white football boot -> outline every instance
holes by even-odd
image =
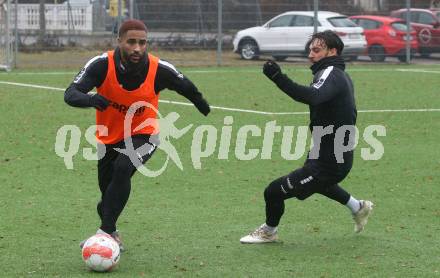
[[[372,212],[374,204],[370,201],[366,200],[360,200],[360,208],[357,212],[353,214],[353,218],[355,223],[354,230],[357,234],[358,233],[362,232],[364,228],[368,221],[368,218]]]
[[[256,229],[256,230],[245,236],[240,239],[241,244],[242,243],[253,244],[264,243],[268,243],[275,242],[278,238],[277,231],[276,231],[272,233],[270,232],[265,228],[266,224],[262,224],[261,226]]]
[[[118,230],[115,231],[111,233],[111,237],[117,242],[120,248],[120,251],[123,252],[125,251],[125,248],[122,242],[122,240]]]
[[[122,243],[121,237],[118,230],[115,231],[110,234],[107,233],[100,229],[98,229],[96,233],[97,234],[103,234],[110,235],[118,244],[120,248],[120,251],[123,252],[125,251],[125,248],[123,244]],[[81,241],[79,245],[80,245],[81,250],[82,249],[87,239],[86,239],[82,241]]]

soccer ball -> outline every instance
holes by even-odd
[[[120,258],[120,249],[118,244],[110,235],[104,234],[96,234],[86,240],[82,249],[82,257],[88,268],[94,271],[100,272],[104,272],[109,271],[116,266]]]

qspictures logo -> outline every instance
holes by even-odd
[[[126,110],[124,125],[125,148],[115,149],[122,154],[127,155],[140,172],[146,176],[153,177],[160,175],[166,170],[168,164],[171,160],[180,170],[184,169],[180,154],[190,155],[193,169],[202,169],[204,159],[215,159],[224,160],[234,157],[239,160],[246,161],[257,159],[268,160],[279,155],[286,160],[298,160],[304,158],[307,154],[309,159],[319,159],[321,146],[328,146],[327,136],[334,137],[333,143],[334,155],[337,163],[344,163],[344,153],[354,150],[362,137],[366,147],[360,148],[360,157],[365,160],[380,160],[384,154],[384,146],[378,138],[386,136],[386,128],[382,125],[369,125],[361,132],[356,126],[346,125],[336,128],[332,126],[315,126],[310,135],[308,126],[284,126],[278,125],[276,120],[267,121],[264,125],[234,125],[234,116],[224,116],[221,126],[189,124],[182,128],[177,128],[177,122],[181,116],[174,111],[164,116],[149,103],[143,101],[135,103]],[[64,125],[57,130],[55,149],[56,154],[63,159],[67,169],[74,169],[73,158],[80,153],[80,144],[83,134],[90,147],[82,148],[82,155],[87,160],[100,160],[105,154],[105,146],[96,143],[95,133],[98,132],[102,136],[108,135],[108,127],[92,125],[83,133],[80,128],[74,125]],[[131,133],[130,129],[133,119],[140,107],[156,110],[160,129],[160,136],[151,136],[148,144],[135,149],[130,137]],[[164,164],[157,170],[148,169],[148,164],[143,164],[140,158],[157,148],[167,155]],[[186,146],[184,150],[179,150],[173,145],[173,141],[192,131],[192,138],[190,146]],[[147,119],[132,130],[133,132],[154,124],[155,119]],[[281,138],[281,148],[274,148],[275,142],[279,142]],[[248,147],[248,141],[252,140],[252,147]],[[279,153],[275,153],[274,149],[279,149]]]

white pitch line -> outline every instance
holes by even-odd
[[[65,91],[65,89],[53,87],[38,85],[32,84],[20,83],[14,82],[0,81],[0,84],[3,84],[17,86],[33,88],[44,89],[60,91]]]
[[[425,73],[440,74],[440,70],[419,69],[417,68],[412,69],[398,68],[393,69],[379,68],[374,69],[372,68],[348,68],[347,71],[350,72],[390,72],[395,71],[400,72],[421,73]],[[184,73],[206,74],[229,73],[257,73],[262,71],[259,69],[250,69],[228,70],[193,70],[183,70]],[[10,73],[6,72],[0,72],[0,75],[7,75],[11,74],[20,75],[74,75],[78,72],[14,72]],[[292,69],[286,68],[287,70],[286,72],[296,71],[299,72],[309,72],[309,69]]]
[[[417,69],[396,69],[396,71],[403,72],[420,73],[429,73],[440,74],[440,71],[431,70]]]
[[[394,72],[398,72],[421,73],[427,73],[440,74],[440,70],[435,70],[415,69],[406,69],[402,68],[392,69],[387,69],[381,68],[377,69],[361,68],[349,68],[345,70],[348,72]],[[242,70],[188,70],[184,71],[185,73],[196,74],[201,73],[199,74],[222,73],[262,73],[262,70],[258,69],[244,69]],[[310,72],[310,69],[293,69],[285,68],[285,73],[296,72]]]
[[[254,110],[235,108],[224,107],[218,106],[211,106],[212,109],[215,109],[229,111],[249,113],[257,114],[270,115],[306,115],[310,113],[308,112],[270,112]],[[391,109],[369,110],[358,110],[359,113],[374,113],[397,112],[440,112],[440,109],[433,108],[427,109]],[[65,89],[61,88],[46,86],[14,82],[0,81],[0,84],[25,87],[32,88],[52,90],[59,91],[65,91]],[[175,101],[167,100],[159,100],[159,102],[163,103],[181,105],[188,106],[192,106],[192,103]]]
[[[373,110],[358,110],[359,113],[376,113],[395,112],[440,112],[440,109],[432,108],[433,109],[430,108],[426,109],[391,109]]]
[[[2,72],[0,74],[9,75],[13,74],[18,75],[72,75],[79,73],[77,72]]]

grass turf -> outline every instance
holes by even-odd
[[[440,152],[438,147],[440,112],[402,112],[358,113],[358,126],[361,133],[367,125],[380,124],[386,127],[388,136],[379,138],[385,149],[384,157],[377,161],[364,161],[360,155],[360,148],[368,145],[361,139],[355,155],[354,169],[342,185],[357,198],[371,199],[377,206],[364,234],[353,235],[352,221],[347,209],[316,194],[306,201],[288,200],[279,233],[283,242],[261,246],[240,245],[239,238],[264,222],[264,202],[261,193],[270,181],[300,166],[305,158],[288,162],[280,156],[281,134],[275,136],[271,159],[257,159],[242,161],[235,158],[234,151],[237,128],[252,124],[264,129],[265,123],[275,120],[279,126],[303,126],[308,124],[308,115],[262,115],[214,109],[206,119],[192,107],[162,103],[159,110],[165,115],[173,111],[182,115],[175,125],[182,128],[189,124],[196,125],[179,140],[172,141],[178,151],[184,167],[183,172],[171,163],[163,174],[156,178],[150,178],[137,174],[132,181],[132,193],[128,204],[119,221],[119,226],[129,251],[123,254],[119,266],[108,276],[119,277],[166,277],[175,276],[195,277],[354,277],[427,277],[440,276],[438,183],[440,179]],[[51,90],[0,84],[1,117],[0,180],[2,191],[0,198],[0,258],[2,262],[2,277],[85,277],[95,275],[87,271],[81,259],[78,242],[93,233],[98,225],[95,205],[99,195],[94,161],[86,161],[80,153],[74,157],[74,170],[66,170],[61,158],[55,154],[54,147],[57,130],[65,124],[78,125],[83,133],[95,121],[92,109],[75,109],[64,104],[62,92]],[[350,66],[348,70],[355,81],[358,110],[381,109],[411,109],[440,108],[437,81],[440,68],[435,66]],[[260,67],[192,68],[181,70],[194,81],[212,105],[275,112],[307,111],[307,107],[292,101],[284,95],[260,73]],[[201,159],[202,169],[193,169],[190,152],[195,126],[214,125],[220,133],[227,115],[233,117],[231,150],[228,159],[218,159],[218,142],[213,156]],[[73,74],[29,74],[19,71],[0,75],[0,81],[5,81],[65,88],[73,78]],[[310,82],[311,74],[302,66],[286,65],[283,70],[302,84]],[[160,167],[166,157],[160,150],[149,163],[150,168]],[[262,137],[248,137],[247,148],[262,148]],[[161,95],[162,99],[185,101],[181,96],[165,90]],[[82,135],[80,150],[90,146]],[[407,70],[423,70],[428,72],[396,71],[403,68]]]

